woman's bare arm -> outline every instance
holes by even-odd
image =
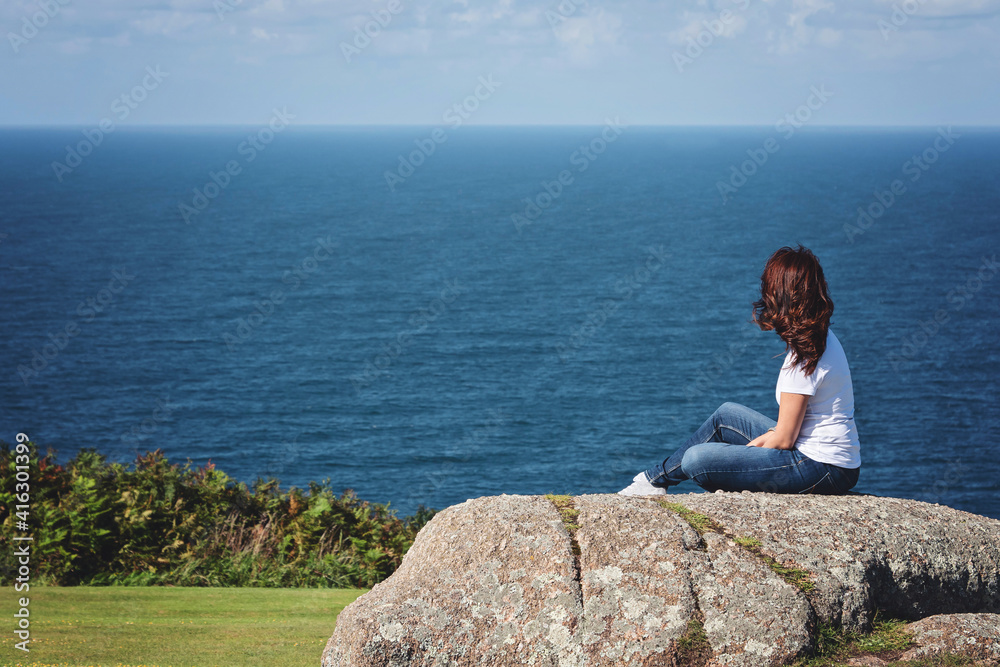
[[[778,449],[793,449],[799,433],[809,399],[809,395],[781,392],[780,399],[778,422],[774,431],[770,431],[749,442],[747,446],[753,446]]]

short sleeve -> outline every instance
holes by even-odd
[[[807,377],[799,364],[792,365],[792,353],[788,353],[778,378],[776,389],[778,395],[783,392],[814,396],[824,374],[818,367],[812,375]]]

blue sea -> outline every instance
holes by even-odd
[[[481,127],[309,128],[292,126],[275,133],[258,128],[121,128],[97,141],[88,128],[2,129],[0,142],[0,439],[10,442],[22,431],[64,460],[90,447],[121,463],[158,448],[176,463],[214,464],[239,482],[277,476],[284,488],[321,480],[409,514],[421,504],[439,509],[479,495],[615,492],[672,451],[724,401],[740,402],[776,418],[774,387],[785,346],[748,323],[764,261],[778,246],[804,244],[822,261],[835,304],[833,324],[851,363],[863,465],[857,491],[929,501],[1000,518],[1000,281],[1000,131],[974,128],[817,128]]]

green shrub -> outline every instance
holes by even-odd
[[[31,454],[29,529],[32,536],[32,582],[59,585],[172,585],[298,587],[369,587],[391,575],[421,529],[435,512],[421,506],[415,515],[401,520],[388,506],[361,501],[349,490],[339,496],[325,483],[310,482],[308,492],[294,487],[282,492],[276,479],[258,479],[251,487],[236,482],[210,464],[196,468],[169,463],[159,450],[138,456],[132,466],[110,463],[93,449],[83,449],[64,466],[57,465],[52,449],[42,456],[30,442]],[[0,585],[11,585],[17,567],[10,540],[16,532],[15,459],[9,444],[0,442]]]

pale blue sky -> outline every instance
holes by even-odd
[[[0,23],[5,37],[0,52],[0,124],[68,124],[95,126],[106,117],[120,124],[260,124],[285,107],[298,124],[441,124],[446,110],[466,101],[469,124],[602,124],[605,117],[617,115],[630,124],[709,124],[770,125],[808,101],[811,86],[825,86],[832,96],[811,113],[815,124],[886,125],[997,125],[1000,113],[1000,0],[724,0],[714,1],[481,0],[62,0],[0,0]],[[369,23],[370,43],[353,38],[379,12],[386,26]],[[127,118],[115,102],[122,94],[131,95]],[[499,85],[492,92],[478,83],[489,76]],[[150,79],[146,67],[157,68],[168,76]]]

